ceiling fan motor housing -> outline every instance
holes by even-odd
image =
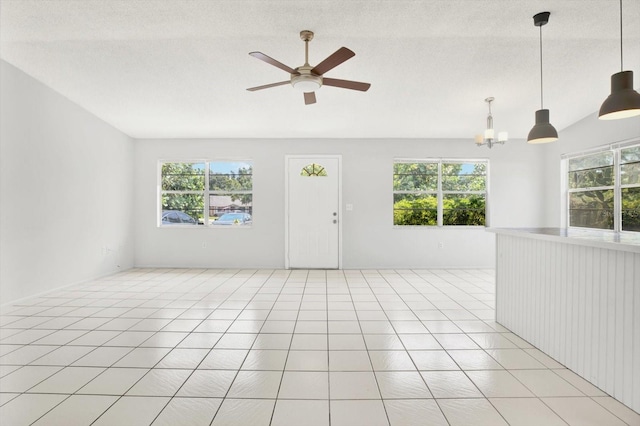
[[[314,74],[310,71],[314,68],[313,67],[305,65],[294,69],[298,74],[291,74],[291,83],[293,87],[306,93],[313,92],[321,87],[323,82],[322,76]]]

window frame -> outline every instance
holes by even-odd
[[[394,210],[393,205],[395,205],[395,194],[407,194],[436,195],[437,201],[437,225],[397,225],[392,221],[394,228],[403,229],[408,228],[431,229],[453,228],[457,229],[464,228],[474,228],[476,229],[489,227],[490,216],[489,212],[490,184],[489,186],[490,166],[490,162],[489,158],[393,158],[393,165],[400,163],[410,164],[415,163],[437,164],[437,186],[436,190],[397,190],[393,189],[393,177],[396,171],[392,169],[392,180],[391,184],[392,192],[392,213]],[[485,204],[484,225],[448,225],[444,224],[444,203],[445,195],[457,195],[455,194],[480,195],[484,195]],[[485,164],[485,187],[484,191],[443,190],[443,164],[468,164],[470,163],[481,163]]]
[[[592,149],[574,153],[561,155],[562,189],[563,187],[563,214],[562,218],[566,228],[580,230],[597,231],[611,233],[639,233],[640,231],[622,230],[622,190],[628,188],[640,188],[640,183],[634,184],[621,184],[621,152],[626,149],[636,147],[640,147],[640,139],[633,139],[626,141],[608,145],[596,147]],[[571,225],[571,219],[570,198],[573,193],[588,191],[597,191],[599,190],[613,190],[613,229],[606,229]],[[606,152],[611,152],[613,157],[613,176],[614,180],[613,185],[584,188],[570,188],[569,175],[569,162],[574,159],[598,155]]]
[[[158,160],[157,171],[157,198],[156,202],[157,210],[157,227],[165,229],[179,228],[196,229],[206,228],[211,229],[248,229],[252,228],[254,220],[254,204],[253,171],[254,163],[253,159],[243,158],[218,158],[209,160],[199,159],[164,159]],[[240,226],[213,226],[210,220],[211,203],[210,196],[225,195],[227,194],[246,194],[251,195],[251,224]],[[196,217],[196,226],[184,224],[162,225],[162,198],[164,194],[189,194],[202,195],[204,200],[203,207],[203,224],[200,223]],[[210,174],[211,169],[210,164],[215,163],[226,163],[244,163],[249,164],[252,170],[251,177],[251,190],[238,190],[234,191],[214,190],[210,189]],[[203,190],[163,190],[162,185],[162,169],[164,164],[170,164],[173,163],[204,164],[204,185]]]

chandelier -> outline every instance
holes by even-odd
[[[483,134],[476,135],[475,140],[477,146],[481,146],[485,145],[489,148],[496,144],[504,144],[508,139],[508,132],[499,132],[496,140],[495,131],[493,127],[493,119],[491,111],[491,104],[494,100],[494,97],[489,97],[484,100],[487,102],[489,111],[487,118],[487,126]]]

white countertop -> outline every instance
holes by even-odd
[[[570,244],[602,248],[640,253],[640,233],[630,232],[618,232],[594,230],[557,228],[488,228],[487,231],[500,234],[536,239],[560,242]]]

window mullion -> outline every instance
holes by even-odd
[[[210,170],[210,162],[205,162],[205,177],[204,200],[204,225],[209,227],[210,223],[209,217],[210,209],[210,176],[209,178]]]
[[[443,225],[443,203],[442,180],[442,161],[438,161],[438,170],[437,193],[437,225],[442,228]]]
[[[622,218],[621,177],[621,149],[615,149],[614,152],[614,231],[619,233],[622,229]]]

